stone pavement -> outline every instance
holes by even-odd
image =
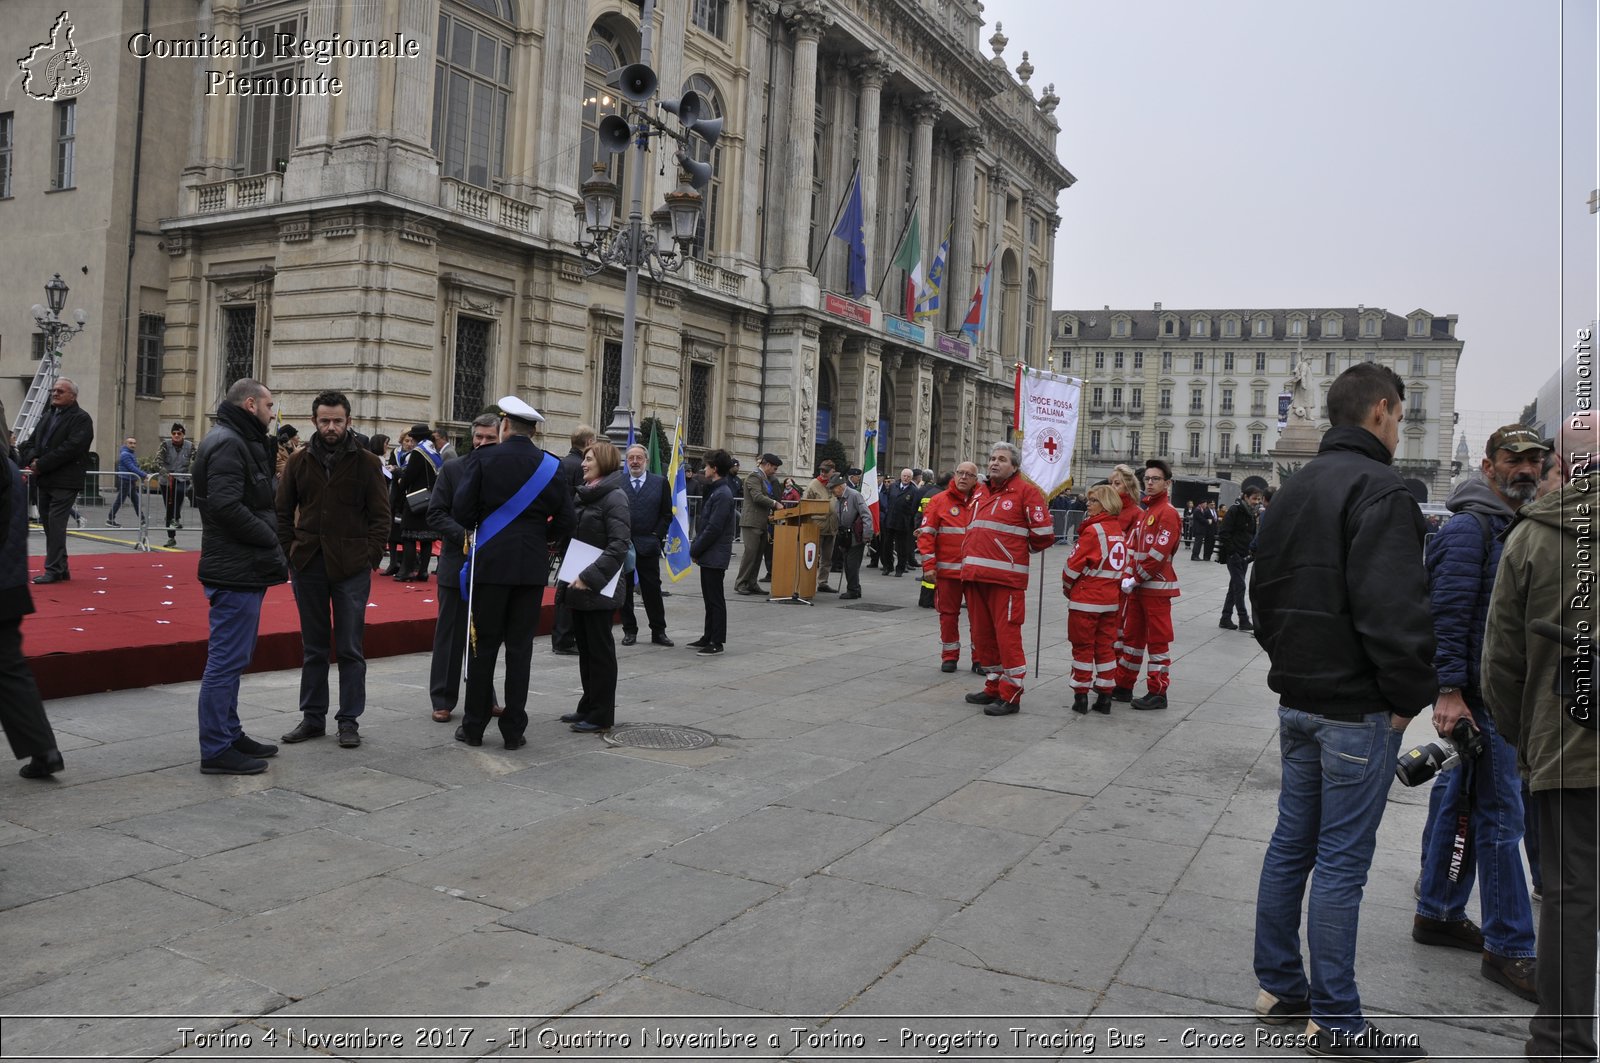
[[[686,753],[613,747],[554,721],[576,701],[577,661],[536,649],[528,747],[467,749],[428,716],[424,655],[372,662],[361,749],[340,751],[331,738],[284,748],[266,774],[238,779],[198,774],[193,683],[50,702],[68,767],[55,784],[0,777],[0,1055],[315,1059],[712,1058],[1300,1058],[1299,1048],[1262,1044],[1251,1011],[1253,897],[1278,785],[1275,721],[1264,656],[1248,636],[1216,628],[1226,570],[1182,556],[1170,710],[1072,715],[1058,547],[1045,560],[1043,675],[1028,682],[1022,714],[995,720],[961,701],[978,677],[938,671],[934,613],[916,607],[917,580],[864,573],[864,600],[804,608],[730,594],[731,644],[723,657],[694,656],[702,613],[695,578],[677,584],[666,606],[677,648],[622,648],[619,722],[685,724],[717,734],[716,746]],[[1415,1032],[1437,1059],[1517,1056],[1530,1005],[1479,977],[1475,955],[1414,945],[1409,936],[1425,793],[1394,786],[1363,911],[1358,971],[1366,1005],[1386,1029]],[[247,676],[241,712],[252,735],[271,741],[294,724],[298,672]]]

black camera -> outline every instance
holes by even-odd
[[[1474,760],[1484,748],[1484,737],[1464,716],[1453,727],[1449,738],[1441,737],[1402,753],[1396,764],[1396,777],[1404,786],[1413,787],[1432,779],[1441,772],[1452,770],[1464,760]]]

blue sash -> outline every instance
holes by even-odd
[[[464,600],[469,597],[471,560],[474,553],[491,540],[534,502],[543,489],[551,482],[559,468],[559,461],[546,451],[540,466],[520,490],[479,525],[477,538],[464,560],[459,579],[460,592]]]

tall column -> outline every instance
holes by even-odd
[[[998,250],[1004,239],[1005,209],[1010,180],[1009,173],[997,164],[989,173],[991,241],[986,253],[998,256]],[[999,305],[1003,298],[1003,289],[997,276],[991,273],[989,297],[985,310],[986,321],[981,344],[986,351],[998,351],[1001,346],[1002,331],[1000,327]],[[1002,365],[1000,371],[1003,377],[1009,367]]]
[[[932,133],[935,122],[942,110],[936,101],[930,94],[914,101],[910,108],[914,123],[912,151],[912,185],[917,205],[924,263],[929,259],[928,251],[933,238],[930,229],[930,220],[933,216],[931,198]]]
[[[877,217],[881,90],[889,69],[879,52],[869,52],[856,67],[861,86],[858,108],[859,138],[864,244],[867,250],[867,273],[869,285],[875,284],[880,270],[880,263],[874,258],[877,236]]]
[[[343,119],[339,139],[374,136],[378,131],[378,109],[382,93],[379,65],[392,66],[401,61],[354,57],[342,60],[346,75],[345,90],[339,98],[343,107]],[[384,36],[382,23],[385,4],[380,0],[342,0],[342,7],[348,19],[345,35],[347,39],[362,41],[379,39]]]
[[[743,108],[738,133],[742,147],[738,153],[740,202],[744,204],[767,204],[769,200],[763,184],[767,170],[772,168],[772,159],[763,166],[761,132],[766,123],[775,120],[767,90],[773,76],[769,61],[770,56],[769,41],[776,4],[771,0],[746,0],[749,72],[746,77]],[[731,249],[735,263],[754,267],[760,242],[758,228],[761,223],[754,210],[737,210],[726,214],[733,228],[724,246]],[[746,225],[758,227],[747,231]]]
[[[790,182],[791,199],[785,212],[782,269],[798,271],[809,271],[809,238],[811,217],[809,193],[814,167],[818,43],[827,22],[818,0],[802,0],[791,15],[790,24],[796,35],[786,139],[788,146],[785,172]]]
[[[1032,260],[1030,234],[1030,218],[1039,205],[1037,196],[1030,190],[1025,190],[1022,195],[1019,245],[1020,249],[1018,278],[1019,290],[1018,302],[1020,309],[1017,331],[1020,359],[1027,365],[1038,368],[1043,368],[1042,346],[1037,328],[1035,334],[1035,343],[1033,349],[1024,349],[1028,332],[1027,327],[1032,311],[1028,297],[1027,280]],[[1040,299],[1044,300],[1045,292],[1040,288]]]
[[[541,83],[536,97],[516,100],[517,111],[527,106],[531,116],[537,115],[537,144],[522,158],[525,165],[537,166],[531,184],[551,191],[550,209],[544,212],[549,235],[564,242],[576,237],[578,229],[569,205],[579,202],[578,187],[592,175],[580,172],[579,152],[582,127],[582,103],[586,61],[585,48],[589,24],[584,0],[546,0],[543,34]],[[532,47],[521,48],[519,39],[519,66],[530,67]]]
[[[394,61],[395,82],[393,122],[389,133],[395,140],[416,150],[431,153],[432,104],[431,100],[436,48],[437,19],[435,15],[438,5],[432,0],[401,0],[396,30],[419,43],[419,56],[415,58]]]
[[[974,284],[974,221],[978,211],[975,184],[976,159],[985,142],[981,132],[971,131],[956,139],[957,162],[953,203],[954,229],[945,286],[946,294],[940,298],[944,311],[942,319],[948,329],[958,328],[965,318]]]

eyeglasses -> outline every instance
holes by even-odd
[[[54,388],[49,392],[52,394],[69,394],[71,390],[64,388]]]

